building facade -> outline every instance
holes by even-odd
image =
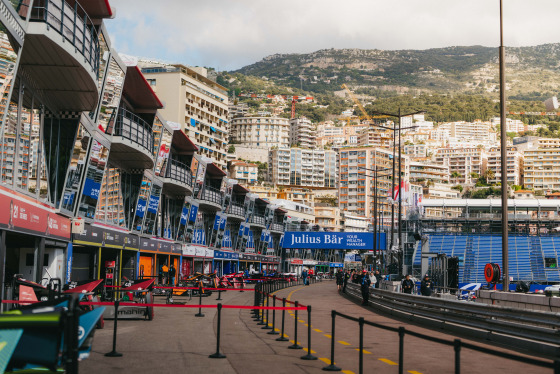
[[[483,150],[480,148],[470,147],[472,148],[439,148],[435,156],[436,163],[449,167],[450,178],[450,182],[454,184],[474,184],[478,177],[474,175],[481,176],[483,169],[485,160],[483,156]]]
[[[524,184],[527,189],[538,190],[542,191],[549,190],[560,190],[560,148],[540,148],[538,149],[529,149],[524,152],[524,165],[523,169],[524,173]]]
[[[507,176],[508,184],[520,185],[524,184],[522,180],[524,159],[523,154],[519,152],[513,147],[507,149]],[[493,177],[488,179],[488,183],[496,184],[497,183],[501,183],[501,167],[502,163],[501,152],[501,147],[493,147],[487,153],[487,170],[491,170]]]
[[[269,173],[272,183],[281,186],[289,186],[319,188],[336,188],[337,178],[337,155],[335,151],[294,148],[280,148],[269,151]]]
[[[279,117],[239,117],[232,119],[229,134],[232,143],[236,144],[240,144],[247,147],[262,149],[282,148],[286,148],[290,146],[290,125],[288,119]]]
[[[306,149],[311,149],[315,148],[316,144],[316,130],[310,120],[304,117],[294,118],[289,120],[290,128],[290,145],[295,146]]]

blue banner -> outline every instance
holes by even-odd
[[[136,210],[136,216],[140,217],[144,217],[145,212],[146,208],[146,200],[140,199],[139,198]]]
[[[148,210],[148,212],[155,214],[157,214],[157,211],[159,204],[160,197],[158,196],[151,195],[149,199]]]
[[[73,246],[72,242],[69,242],[67,246],[67,252],[66,275],[66,279],[65,283],[69,283],[71,280],[71,276],[73,257]]]
[[[237,252],[232,252],[218,251],[214,251],[214,258],[217,259],[224,259],[239,260],[239,253]]]
[[[187,208],[185,207],[183,207],[180,220],[180,224],[182,225],[186,225],[188,214],[189,216],[189,212]]]
[[[365,232],[284,232],[283,248],[314,249],[331,249],[354,250],[373,250],[373,233]],[[386,237],[385,233],[378,233],[378,247],[382,250],[386,250]]]
[[[330,262],[329,267],[342,268],[345,266],[341,263],[331,263]]]
[[[198,210],[198,206],[197,206],[193,204],[191,207],[189,215],[189,221],[194,223],[195,221],[196,223],[197,214]]]
[[[96,200],[98,200],[101,186],[101,183],[96,183],[93,179],[89,178],[86,178],[84,185],[83,192],[83,194],[92,198]]]

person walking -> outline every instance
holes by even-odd
[[[351,276],[348,270],[345,270],[343,277],[343,287],[342,292],[345,293],[347,285],[348,282],[351,277]]]
[[[378,289],[380,288],[380,282],[382,278],[378,270],[376,270],[375,273],[376,282],[375,283],[375,288]]]
[[[428,274],[425,274],[424,278],[421,283],[421,294],[424,296],[431,296],[433,289],[433,283],[430,279]]]
[[[402,292],[408,294],[412,294],[412,293],[414,286],[414,282],[410,279],[410,275],[407,274],[405,278],[402,282]]]
[[[364,270],[361,279],[361,286],[362,300],[362,305],[368,305],[369,299],[369,294],[370,290],[369,289],[371,285],[371,281],[369,276],[366,270]]]
[[[163,264],[162,269],[163,284],[167,284],[168,280],[168,273],[169,269],[167,265],[168,264]]]
[[[375,285],[377,284],[377,280],[376,277],[373,272],[370,272],[369,275],[370,278],[370,282],[372,286],[372,288],[376,288]]]
[[[175,285],[175,282],[176,270],[173,264],[171,264],[169,270],[169,275],[170,283],[171,285]]]
[[[336,274],[336,281],[337,287],[339,292],[342,291],[342,287],[344,283],[344,275],[342,271],[340,269]]]
[[[308,274],[307,269],[303,269],[303,272],[302,270],[301,276],[303,280],[303,284],[306,285],[307,285],[307,280]]]

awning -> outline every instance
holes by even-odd
[[[213,144],[217,143],[216,142],[213,138],[210,138],[210,142]]]
[[[123,89],[123,94],[135,109],[147,109],[151,110],[156,109],[162,109],[163,105],[152,89],[150,85],[146,80],[138,67],[139,66],[128,66]]]
[[[192,118],[191,117],[190,122],[191,126],[196,127],[197,121]]]
[[[190,139],[182,130],[177,130],[173,132],[172,145],[176,153],[181,154],[191,154],[199,150],[194,143]]]
[[[216,129],[214,127],[210,126],[210,130],[213,132],[216,132]]]

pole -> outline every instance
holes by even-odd
[[[398,151],[399,157],[398,184],[398,245],[399,253],[398,251],[399,267],[399,275],[400,273],[402,276],[403,270],[404,250],[401,242],[402,240],[402,191],[401,187],[402,179],[402,163],[401,140],[401,123],[402,125],[401,116],[401,110],[399,107],[399,114],[398,118],[399,122],[398,133]]]
[[[274,335],[277,335],[278,333],[279,332],[275,331],[275,309],[272,310],[272,327],[271,331],[266,334]],[[273,295],[273,307],[275,308],[276,306],[276,297],[277,296]]]
[[[405,328],[401,326],[398,331],[399,337],[399,374],[403,374],[404,368],[404,344]]]
[[[322,370],[327,371],[341,371],[341,368],[335,366],[334,360],[335,342],[335,323],[336,311],[332,309],[331,314],[332,325],[331,330],[331,349],[330,364],[322,369]]]
[[[311,342],[311,306],[309,305],[307,306],[308,318],[308,347],[307,349],[308,351],[307,355],[302,356],[301,359],[306,360],[315,360],[319,359],[317,357],[312,355]]]
[[[116,343],[117,329],[118,313],[119,301],[117,298],[114,303],[114,311],[115,309],[114,318],[114,322],[113,343],[113,348],[111,352],[105,354],[106,357],[122,357],[122,353],[117,352],[116,349]]]
[[[266,312],[266,323],[264,323],[264,326],[260,329],[271,329],[269,322],[269,309],[267,309]],[[270,305],[270,301],[269,303],[270,297],[270,289],[269,289],[267,292],[266,299],[266,304],[268,308]],[[263,311],[263,317],[264,315],[264,309]],[[268,286],[270,288],[270,283]]]
[[[297,309],[299,304],[297,300],[295,303],[296,310],[295,308],[295,316],[294,321],[295,319],[294,330],[294,343],[290,346],[287,348],[292,349],[302,349],[303,347],[298,344],[297,336],[298,318],[298,311]]]
[[[202,299],[202,295],[203,289],[202,284],[200,284],[199,289],[199,310],[197,314],[195,314],[195,317],[204,317],[204,315],[201,310]]]
[[[392,183],[391,192],[393,200],[395,196],[394,189],[395,191],[395,179],[396,145],[396,127],[393,121],[393,140],[392,175]],[[391,205],[391,228],[390,247],[392,251],[394,244],[394,226],[395,220],[394,213],[395,215],[394,208],[394,199]]]
[[[500,0],[500,36],[499,59],[500,81],[500,105],[501,123],[500,127],[501,137],[501,182],[502,204],[502,259],[503,281],[503,291],[509,292],[509,276],[508,253],[508,207],[507,162],[507,137],[506,98],[505,63],[505,48],[503,44],[503,0]]]
[[[220,353],[219,349],[220,345],[220,341],[221,323],[221,316],[222,304],[218,302],[217,307],[217,335],[216,352],[213,354],[209,355],[209,358],[226,358],[226,356]]]
[[[364,318],[360,316],[359,321],[359,374],[363,374],[363,334]]]
[[[282,313],[281,332],[280,337],[275,340],[278,341],[288,341],[288,340],[285,336],[284,330],[285,324],[285,308],[284,310],[283,308]],[[282,305],[284,309],[286,306],[286,298],[283,298],[282,301]]]
[[[376,161],[375,159],[374,181],[375,179],[374,186],[374,236],[373,240],[374,246],[374,269],[377,269],[377,257],[378,249],[377,236],[378,238],[377,219],[378,214],[377,207],[377,185],[378,181],[377,166]]]
[[[459,339],[455,339],[454,341],[455,361],[455,374],[460,374],[460,356],[461,346],[461,342]]]

